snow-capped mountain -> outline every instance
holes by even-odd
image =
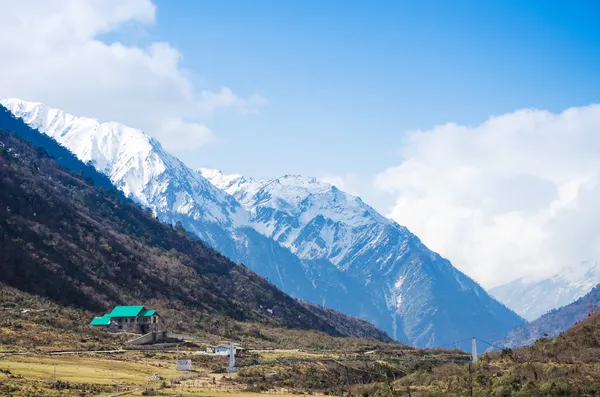
[[[0,102],[5,107],[32,127],[50,136],[66,147],[84,162],[93,164],[97,169],[109,177],[112,183],[128,197],[151,210],[163,221],[174,224],[179,220],[187,230],[235,261],[243,263],[295,297],[315,301],[315,289],[304,274],[304,267],[299,259],[274,241],[255,232],[248,224],[249,213],[230,195],[216,188],[204,178],[164,150],[160,143],[140,130],[112,122],[100,122],[94,119],[74,116],[60,110],[50,108],[40,103],[9,99]]]
[[[247,223],[248,215],[235,199],[212,186],[206,179],[200,177],[179,160],[165,151],[159,142],[137,129],[112,122],[101,123],[94,119],[73,116],[57,109],[51,109],[39,103],[9,99],[0,102],[4,106],[32,127],[50,136],[73,152],[81,161],[89,163],[109,177],[115,186],[128,196],[157,213],[166,211],[187,216],[199,221],[217,224],[225,228],[231,228],[234,223],[241,224]],[[215,239],[206,229],[194,231],[209,243]]]
[[[165,151],[159,143],[138,129],[71,115],[38,103],[10,99],[0,103],[31,126],[52,137],[85,162],[89,162],[110,178],[113,184],[133,200],[150,209],[162,220],[173,224],[179,221],[188,230],[228,257],[247,266],[293,296],[369,320],[398,339],[421,346],[446,345],[475,336],[488,340],[497,340],[522,322],[521,318],[492,298],[472,280],[456,269],[445,259],[425,247],[420,240],[405,228],[379,214],[360,199],[315,179],[296,176],[267,180],[259,180],[207,170],[194,171]]]
[[[351,280],[347,280],[328,263],[313,266],[312,271],[321,274],[330,274],[329,278],[307,277],[306,264],[287,249],[252,228],[249,223],[249,212],[242,207],[234,197],[215,187],[203,177],[164,150],[158,142],[140,130],[112,122],[103,123],[94,119],[74,116],[60,110],[50,108],[40,103],[9,99],[0,102],[16,116],[22,118],[27,124],[52,137],[71,151],[82,161],[91,163],[100,171],[108,176],[113,184],[130,198],[153,211],[161,220],[173,224],[179,221],[186,229],[234,261],[244,264],[292,296],[311,302],[330,305],[344,311],[347,307],[358,308],[375,320],[383,315],[368,301],[361,300],[360,294],[354,293]]]
[[[515,325],[521,321],[511,312],[494,300],[475,282],[456,269],[446,260],[430,250],[415,236],[404,227],[381,215],[361,200],[317,179],[290,175],[273,179],[260,179],[246,178],[239,175],[226,175],[216,170],[200,169],[199,172],[216,186],[235,197],[250,214],[250,221],[256,230],[274,239],[306,262],[328,262],[363,286],[372,300],[385,308],[391,317],[393,336],[398,337],[404,336],[420,345],[437,345],[439,340],[460,337],[465,326],[481,333],[485,327],[505,327],[507,323]]]
[[[216,170],[201,169],[197,171],[217,187],[234,196],[242,206],[252,214],[252,224],[259,232],[272,238],[303,259],[326,259],[345,271],[352,264],[351,251],[361,240],[369,240],[372,245],[362,247],[363,252],[372,249],[377,242],[373,237],[381,233],[381,229],[390,226],[396,228],[402,233],[408,233],[407,229],[396,224],[378,213],[359,198],[345,193],[333,186],[308,177],[289,175],[277,179],[261,180],[234,175],[227,176]],[[389,258],[377,258],[383,269],[390,260]],[[315,230],[317,226],[318,235],[310,235],[309,230]],[[314,225],[324,220],[324,224]]]
[[[600,283],[600,268],[596,262],[585,262],[577,266],[568,267],[550,277],[539,280],[529,280],[520,278],[493,288],[489,290],[490,294],[529,321],[534,320],[551,310],[567,305],[585,295]]]

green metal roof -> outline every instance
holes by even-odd
[[[142,306],[116,306],[109,314],[105,314],[101,317],[95,317],[90,323],[90,325],[109,325],[112,317],[134,317],[139,316],[146,317],[150,317],[157,314],[155,310],[147,310]]]
[[[95,325],[99,326],[102,325],[102,326],[111,324],[110,323],[110,315],[106,314],[105,314],[101,317],[95,317],[90,323],[90,325]]]
[[[144,310],[144,306],[117,306],[109,313],[110,317],[135,317],[139,315],[142,310]]]

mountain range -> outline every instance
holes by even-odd
[[[160,143],[140,130],[116,123],[75,116],[39,103],[11,99],[0,102],[16,116],[66,147],[81,161],[94,167],[108,178],[125,196],[149,210],[162,221],[172,224],[180,223],[186,230],[234,261],[245,265],[294,297],[333,308],[369,321],[399,340],[425,347],[445,345],[461,341],[460,347],[468,348],[468,343],[462,341],[474,335],[487,340],[499,340],[510,330],[523,323],[523,319],[490,296],[474,281],[452,266],[450,262],[430,250],[410,231],[378,213],[360,199],[313,178],[291,176],[269,179],[254,179],[207,169],[193,170],[164,150]]]
[[[553,338],[559,336],[563,332],[579,322],[597,312],[600,307],[600,285],[597,285],[589,292],[583,296],[567,305],[550,311],[535,320],[518,327],[507,334],[505,338],[496,344],[499,346],[513,348],[521,346],[530,345],[540,338],[549,337]]]
[[[0,253],[0,290],[28,293],[37,301],[49,300],[66,309],[78,308],[101,314],[115,305],[140,303],[159,309],[168,329],[242,338],[246,327],[255,327],[250,336],[261,338],[260,328],[282,328],[319,331],[333,336],[346,336],[391,341],[387,335],[369,323],[293,299],[247,268],[234,263],[181,229],[159,222],[148,212],[112,191],[96,185],[95,180],[102,179],[93,168],[87,167],[55,142],[48,142],[47,149],[33,146],[22,137],[32,138],[37,134],[21,122],[21,127],[3,107],[0,111]],[[73,168],[62,168],[49,152],[59,156]],[[50,325],[61,324],[54,318]]]
[[[600,283],[600,268],[596,262],[584,262],[577,266],[570,266],[551,276],[538,280],[517,279],[489,290],[490,294],[527,320],[531,322],[551,310],[570,304],[590,291]]]
[[[216,186],[235,197],[250,214],[249,221],[256,230],[281,244],[308,264],[319,263],[331,264],[341,273],[348,276],[363,287],[372,302],[381,302],[393,316],[392,335],[397,336],[401,331],[408,340],[422,346],[434,346],[439,344],[440,330],[458,340],[466,327],[477,331],[478,321],[493,322],[502,328],[502,316],[507,310],[488,296],[482,288],[455,268],[446,260],[430,250],[406,228],[381,215],[359,198],[345,193],[336,187],[313,178],[291,175],[270,179],[245,178],[239,175],[225,175],[217,170],[200,169],[199,172]],[[310,279],[317,283],[321,275],[317,274]],[[360,312],[355,314],[368,319],[368,313]]]

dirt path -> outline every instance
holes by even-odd
[[[115,350],[93,350],[65,351],[43,352],[4,352],[0,353],[0,357],[15,356],[29,356],[52,355],[59,355],[82,354],[93,354],[104,353],[108,354],[123,353],[132,350],[117,349]]]

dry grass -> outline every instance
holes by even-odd
[[[261,352],[261,356],[264,361],[270,361],[279,359],[298,358],[312,358],[316,359],[323,358],[336,358],[340,356],[339,354],[328,352],[323,353],[321,352],[311,352],[295,350],[291,350],[287,351],[283,350],[279,350],[275,351],[267,351]]]
[[[291,394],[279,393],[257,393],[242,391],[223,390],[203,388],[191,388],[176,386],[178,387],[161,390],[159,390],[157,395],[166,396],[171,396],[173,395],[185,397],[260,397],[264,397],[268,396],[277,397],[289,397]],[[129,396],[143,396],[143,390],[142,390],[126,395]]]
[[[117,391],[132,390],[131,396],[140,396],[148,388],[155,390],[156,395],[199,396],[233,396],[256,397],[262,394],[243,391],[244,386],[234,381],[238,374],[208,373],[209,369],[195,365],[196,374],[200,379],[173,383],[169,382],[176,377],[195,374],[175,370],[175,354],[162,353],[153,355],[137,352],[127,352],[122,354],[110,355],[62,355],[58,356],[42,355],[23,356],[19,355],[9,356],[0,359],[0,382],[5,388],[6,395],[17,396],[61,396],[80,395],[82,390],[86,390],[85,395],[106,395]],[[150,376],[157,373],[165,380],[149,381]],[[61,387],[68,389],[57,390],[57,384]],[[268,393],[275,396],[283,394]],[[209,387],[198,387],[203,384]]]
[[[27,379],[40,380],[54,380],[54,372],[56,368],[56,381],[101,384],[114,384],[118,382],[122,384],[145,385],[149,377],[155,373],[167,378],[177,376],[182,373],[175,370],[175,361],[141,359],[136,357],[109,357],[68,355],[63,356],[13,356],[0,359],[0,369],[8,370],[14,375],[20,375]]]

